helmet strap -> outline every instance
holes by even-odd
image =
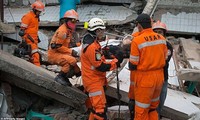
[[[39,10],[37,10],[33,8],[32,10],[38,19],[40,15],[35,13]]]

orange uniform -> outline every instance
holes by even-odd
[[[140,31],[140,35],[134,38],[131,44],[131,52],[130,57],[129,68],[134,71],[134,72],[130,78],[134,80],[135,110],[135,119],[133,120],[155,120],[159,119],[157,114],[156,109],[159,103],[159,97],[163,82],[164,78],[163,73],[163,68],[165,64],[166,55],[167,51],[166,42],[165,38],[163,36],[156,33],[150,28]]]
[[[131,72],[130,75],[131,73],[130,78],[130,84],[129,91],[128,95],[129,99],[134,100],[134,77],[135,71],[129,71]],[[133,38],[133,39],[141,34],[139,33],[141,32],[137,32],[132,34]]]
[[[22,38],[26,41],[26,43],[31,45],[32,52],[31,55],[31,62],[37,66],[40,66],[40,56],[38,52],[38,37],[39,21],[39,17],[36,17],[35,13],[32,11],[29,12],[23,16],[21,20],[21,25],[20,27],[23,31],[24,29],[25,34]],[[32,39],[29,38],[31,37]]]
[[[92,105],[92,112],[91,112],[89,120],[93,120],[94,118],[99,120],[103,120],[106,119],[106,100],[103,85],[104,87],[107,83],[106,75],[106,71],[112,70],[116,68],[117,67],[116,62],[117,59],[115,59],[110,62],[106,62],[105,58],[102,52],[101,47],[99,43],[94,36],[92,36],[89,34],[88,34],[84,37],[83,42],[83,46],[81,54],[81,67],[82,75],[83,85],[86,91],[88,92],[90,101]]]
[[[62,70],[65,73],[69,72],[70,68],[70,66],[74,66],[74,69],[75,73],[78,73],[80,70],[76,63],[78,63],[77,62],[76,58],[72,56],[72,49],[69,48],[69,44],[72,37],[72,31],[69,29],[68,29],[66,24],[62,24],[56,31],[52,38],[48,52],[48,61],[53,64],[56,64],[62,66],[61,72]],[[55,46],[52,46],[53,45]]]

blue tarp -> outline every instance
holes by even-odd
[[[67,10],[71,10],[72,9],[76,10],[76,4],[80,4],[80,0],[59,0],[60,4],[60,18],[62,18]]]

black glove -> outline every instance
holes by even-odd
[[[120,68],[120,65],[123,61],[123,52],[121,51],[116,51],[116,54],[114,55],[118,60],[117,64],[116,62],[118,68],[119,66]]]
[[[116,51],[120,51],[121,50],[119,46],[117,46],[109,45],[108,48],[109,52],[114,55],[118,52]]]
[[[77,51],[73,50],[72,51],[72,56],[75,57],[79,57],[79,55]]]
[[[24,29],[20,29],[19,34],[18,32],[19,36],[23,37],[25,34],[25,30]]]

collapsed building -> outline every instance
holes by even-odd
[[[120,44],[123,37],[132,33],[134,26],[132,22],[141,12],[149,14],[155,20],[160,20],[168,25],[168,39],[173,44],[174,50],[174,54],[173,58],[170,62],[169,75],[169,85],[167,97],[162,115],[173,120],[183,120],[195,118],[200,113],[199,106],[200,102],[199,95],[199,89],[198,81],[200,78],[200,53],[198,40],[200,35],[199,0],[147,0],[127,0],[123,1],[117,0],[116,1],[110,0],[96,0],[92,2],[89,0],[85,0],[84,2],[77,6],[77,11],[80,15],[80,22],[77,31],[76,38],[81,39],[84,33],[83,23],[91,18],[97,16],[107,21],[107,34],[111,39],[115,39],[117,41],[109,41],[109,44]],[[60,70],[59,66],[49,65],[45,64],[47,59],[45,52],[48,48],[49,41],[55,30],[59,25],[59,2],[56,0],[44,0],[46,4],[46,13],[41,17],[41,21],[39,35],[42,41],[39,45],[43,58],[44,63],[43,68],[38,68],[25,60],[12,55],[14,47],[22,40],[18,35],[20,20],[23,14],[29,10],[28,5],[35,0],[21,0],[17,2],[8,0],[4,0],[4,6],[4,23],[0,24],[1,36],[1,48],[4,51],[0,51],[0,67],[1,89],[1,117],[24,117],[31,113],[31,110],[36,110],[41,113],[50,115],[56,119],[60,119],[66,117],[70,119],[83,119],[87,118],[84,102],[87,97],[84,93],[75,87],[72,88],[63,86],[53,81],[56,72]],[[121,99],[120,100],[123,106],[122,110],[128,111],[127,105],[128,101],[127,93],[130,82],[129,81],[129,72],[127,69],[127,60],[125,59],[119,73]],[[105,94],[111,99],[110,106],[114,105],[118,105],[117,101],[118,97],[116,91],[116,72],[109,72],[107,75],[109,86]],[[76,78],[70,81],[74,84],[74,86],[82,85],[81,78]],[[123,119],[128,119],[129,117],[125,111],[124,114]],[[119,107],[113,109],[116,112],[118,108]],[[45,101],[49,101],[45,104],[44,106]],[[111,106],[110,111],[113,110]]]

